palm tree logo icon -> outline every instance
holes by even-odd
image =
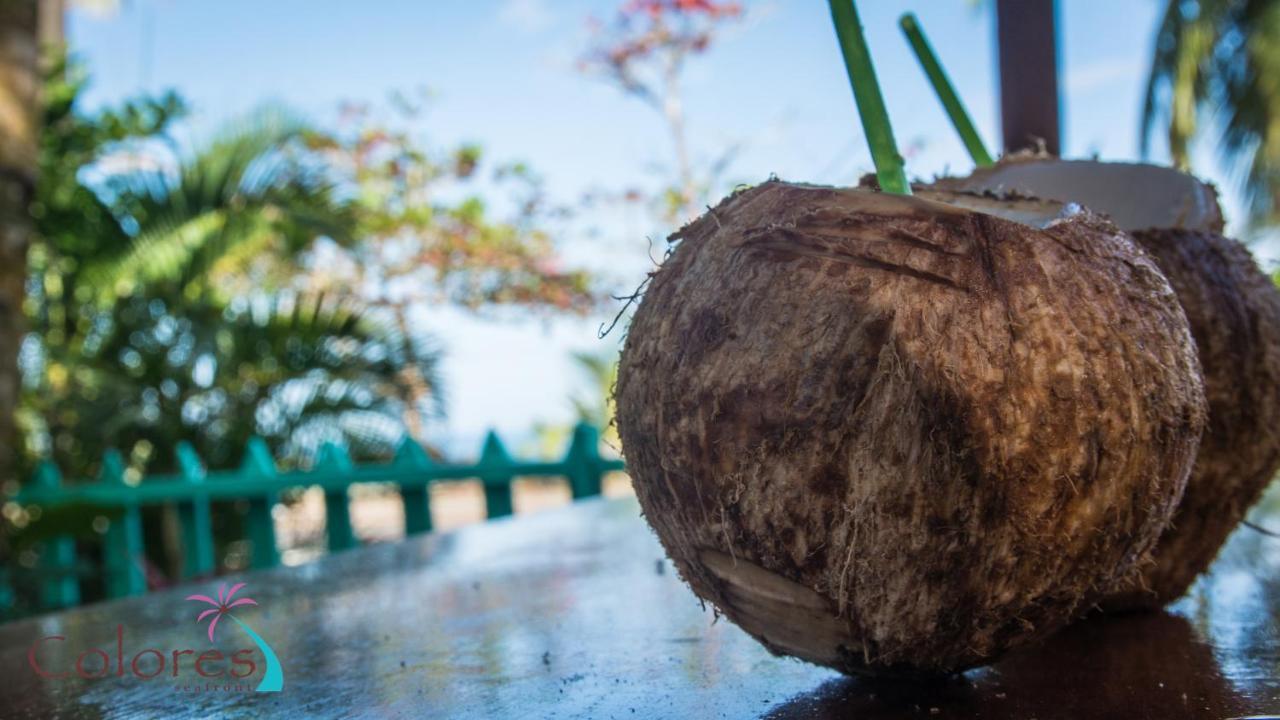
[[[225,616],[236,622],[256,645],[265,658],[266,666],[264,677],[256,689],[257,692],[279,692],[283,685],[283,671],[276,655],[267,642],[248,625],[230,611],[234,608],[244,606],[257,606],[258,602],[246,596],[234,599],[236,594],[244,587],[246,583],[236,583],[228,589],[225,582],[219,585],[217,600],[206,595],[196,594],[187,596],[186,600],[195,600],[214,606],[200,613],[196,620],[198,624],[209,618],[208,637],[212,643],[220,619]]]

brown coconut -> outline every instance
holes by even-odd
[[[929,199],[771,181],[732,196],[672,237],[681,242],[653,278],[629,330],[617,384],[618,424],[632,478],[646,517],[692,590],[770,649],[850,673],[929,674],[963,670],[1058,629],[1079,613],[1086,598],[1131,570],[1166,525],[1190,469],[1205,416],[1199,370],[1185,318],[1170,287],[1149,259],[1112,225],[1086,213],[1051,220],[1039,228]]]
[[[1280,468],[1280,294],[1243,245],[1222,235],[1223,220],[1213,188],[1186,174],[1152,165],[1016,158],[948,184],[968,189],[1074,201],[1110,216],[1150,254],[1174,288],[1187,315],[1203,369],[1208,407],[1208,423],[1183,500],[1148,562],[1102,601],[1104,608],[1119,610],[1161,606],[1183,595],[1199,574],[1209,567],[1222,545]]]

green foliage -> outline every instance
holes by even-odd
[[[40,176],[31,212],[39,226],[40,245],[70,263],[99,252],[107,252],[125,247],[129,239],[109,206],[81,181],[80,172],[98,160],[107,149],[124,146],[133,141],[156,137],[173,122],[186,114],[186,105],[173,93],[128,101],[119,107],[101,110],[92,119],[76,114],[75,101],[87,83],[82,66],[59,64],[51,73],[45,87],[43,125],[40,141]]]
[[[578,420],[600,429],[602,441],[616,448],[619,443],[615,424],[614,389],[617,381],[618,357],[616,352],[607,351],[599,353],[578,352],[571,355],[583,378],[587,381],[587,393],[575,395],[571,400]]]
[[[59,466],[86,472],[107,447],[124,448],[135,466],[174,467],[174,448],[180,440],[191,441],[208,464],[221,468],[235,464],[250,435],[264,436],[284,458],[305,458],[324,440],[346,441],[361,455],[385,454],[402,435],[398,417],[408,397],[399,374],[410,368],[427,378],[428,387],[439,387],[435,376],[436,352],[422,339],[404,337],[349,301],[283,293],[230,301],[185,301],[174,307],[157,297],[133,297],[116,302],[100,336],[92,340],[93,352],[69,358],[46,357],[40,384],[29,394],[26,407],[40,419],[40,431]],[[428,412],[439,411],[439,393],[431,396],[434,401]]]
[[[561,268],[544,222],[553,215],[535,173],[519,162],[486,170],[482,148],[469,143],[439,152],[424,148],[404,124],[375,122],[367,110],[351,106],[339,131],[324,134],[278,108],[258,111],[196,147],[180,147],[169,134],[186,107],[171,93],[85,114],[76,105],[86,77],[75,65],[55,69],[49,80],[37,202],[32,207],[39,235],[30,255],[28,314],[32,331],[23,349],[24,398],[19,418],[27,439],[26,458],[53,457],[68,478],[88,476],[107,447],[122,450],[133,472],[171,469],[175,443],[188,440],[211,466],[233,463],[249,435],[263,435],[286,461],[303,461],[324,439],[346,442],[357,455],[386,453],[405,431],[420,435],[424,421],[443,413],[435,345],[410,327],[410,311],[431,302],[475,307],[499,304],[584,312],[598,300],[585,272]],[[347,263],[315,260],[317,238]],[[404,120],[419,111],[402,96],[394,103]]]
[[[230,127],[198,152],[177,158],[177,168],[161,167],[126,173],[111,180],[108,188],[137,229],[121,252],[96,252],[85,272],[107,301],[128,296],[142,288],[161,288],[167,293],[232,295],[236,280],[256,269],[261,279],[287,280],[295,268],[293,259],[321,235],[345,244],[351,242],[355,218],[349,205],[339,199],[334,184],[322,167],[297,156],[307,126],[279,112],[264,111]],[[264,268],[253,268],[252,263],[265,259],[274,262],[263,279]]]
[[[1167,123],[1168,141],[1175,166],[1190,168],[1189,144],[1204,122],[1219,132],[1219,145],[1226,159],[1239,170],[1249,204],[1251,222],[1272,225],[1280,214],[1280,11],[1280,3],[1273,0],[1168,0],[1157,33],[1155,50],[1144,103],[1141,137],[1144,153],[1149,144],[1151,130],[1163,119]]]
[[[20,552],[56,538],[69,538],[92,541],[99,539],[93,525],[99,518],[111,522],[120,517],[124,511],[122,507],[101,505],[84,502],[72,502],[52,508],[42,508],[36,514],[31,507],[16,511],[16,516],[22,524],[22,531],[13,533],[9,537],[13,551]]]
[[[237,464],[250,436],[265,437],[273,455],[287,464],[305,464],[326,440],[344,444],[357,459],[389,455],[406,432],[420,436],[425,420],[443,415],[437,348],[409,322],[411,310],[434,302],[476,307],[497,303],[583,312],[597,301],[586,273],[561,268],[543,222],[550,214],[536,174],[522,164],[499,166],[486,176],[482,150],[473,144],[431,153],[405,132],[361,120],[354,132],[322,133],[280,109],[258,111],[195,147],[180,146],[169,133],[187,109],[176,95],[140,98],[89,114],[77,106],[86,75],[75,65],[55,68],[48,81],[37,196],[30,209],[38,232],[30,253],[26,308],[30,330],[19,357],[24,383],[18,419],[26,440],[22,477],[29,478],[37,459],[51,458],[70,482],[94,476],[107,449],[122,451],[127,481],[177,469],[176,448],[185,440],[212,469]],[[47,537],[76,535],[80,554],[102,551],[96,528],[111,514],[87,505],[43,510],[8,501],[0,528],[0,557],[11,563],[17,553]],[[149,568],[176,571],[181,556],[171,539],[173,508],[154,507],[143,512]],[[218,556],[230,557],[230,540],[243,537],[243,506],[229,502],[216,509],[213,520]],[[511,191],[509,215],[497,217],[494,190]],[[86,599],[102,593],[86,584]]]
[[[105,449],[120,448],[133,470],[173,468],[175,444],[187,439],[211,466],[235,463],[249,435],[263,435],[283,457],[303,458],[322,440],[346,441],[359,453],[386,453],[403,432],[399,419],[412,384],[415,403],[428,413],[440,412],[435,350],[426,338],[414,337],[379,318],[353,298],[292,291],[300,257],[319,236],[350,246],[358,224],[355,209],[307,145],[313,130],[281,111],[264,111],[233,125],[195,150],[180,151],[166,133],[186,109],[177,97],[143,98],[88,115],[75,105],[86,80],[74,65],[50,79],[40,159],[41,180],[33,210],[39,236],[31,251],[28,310],[31,333],[22,351],[24,394],[19,421],[26,431],[28,458],[52,457],[68,478],[90,476]]]
[[[576,416],[574,422],[582,422],[599,429],[601,444],[615,450],[621,449],[615,422],[614,389],[617,381],[618,355],[616,351],[604,351],[599,353],[576,352],[571,355],[573,361],[585,386],[583,391],[574,394],[570,399]],[[561,452],[572,435],[573,425],[550,423],[541,423],[534,427],[534,441],[524,450],[542,457],[554,457]]]

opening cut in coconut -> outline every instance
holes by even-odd
[[[1014,197],[1031,197],[1077,203],[1107,216],[1124,231],[1135,231],[1156,228],[1172,228],[1221,233],[1223,221],[1214,189],[1191,175],[1170,168],[1141,163],[1117,163],[1083,160],[1062,160],[1038,157],[1025,159],[1014,156],[987,168],[979,168],[966,178],[947,178],[939,181],[938,186],[958,190]]]

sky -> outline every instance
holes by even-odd
[[[196,138],[269,101],[282,103],[319,122],[331,120],[340,101],[380,101],[393,91],[427,87],[434,98],[423,124],[424,140],[435,148],[476,141],[493,160],[524,160],[545,178],[551,197],[570,203],[588,190],[644,183],[670,164],[671,146],[660,119],[641,103],[574,69],[587,37],[586,18],[608,18],[622,0],[268,0],[130,0],[110,14],[74,10],[68,24],[71,50],[85,60],[94,80],[85,100],[90,107],[172,87],[186,97],[195,111],[184,132]],[[853,183],[871,167],[825,2],[818,0],[746,0],[746,17],[686,70],[685,103],[693,154],[704,161],[737,144],[741,149],[726,177],[733,182],[757,182],[773,174],[785,179],[830,184]],[[616,352],[618,332],[599,340],[596,330],[617,311],[608,306],[586,319],[537,319],[506,313],[497,318],[432,307],[414,318],[443,345],[448,417],[432,430],[432,441],[465,455],[491,426],[510,438],[526,437],[535,422],[566,422],[573,416],[568,397],[586,387],[568,358],[571,351]],[[897,28],[898,15],[914,10],[990,148],[998,146],[997,91],[991,2],[864,0],[859,6],[894,128],[912,176],[968,172],[972,166]],[[1058,29],[1063,99],[1063,156],[1138,159],[1138,121],[1159,0],[1060,0]],[[591,227],[561,228],[565,259],[597,271],[617,290],[636,287],[650,267],[649,246],[671,231],[634,212],[612,212],[592,220]],[[1240,217],[1239,198],[1206,147],[1196,149],[1197,172],[1222,187],[1228,218]],[[1168,159],[1158,141],[1151,159]]]

